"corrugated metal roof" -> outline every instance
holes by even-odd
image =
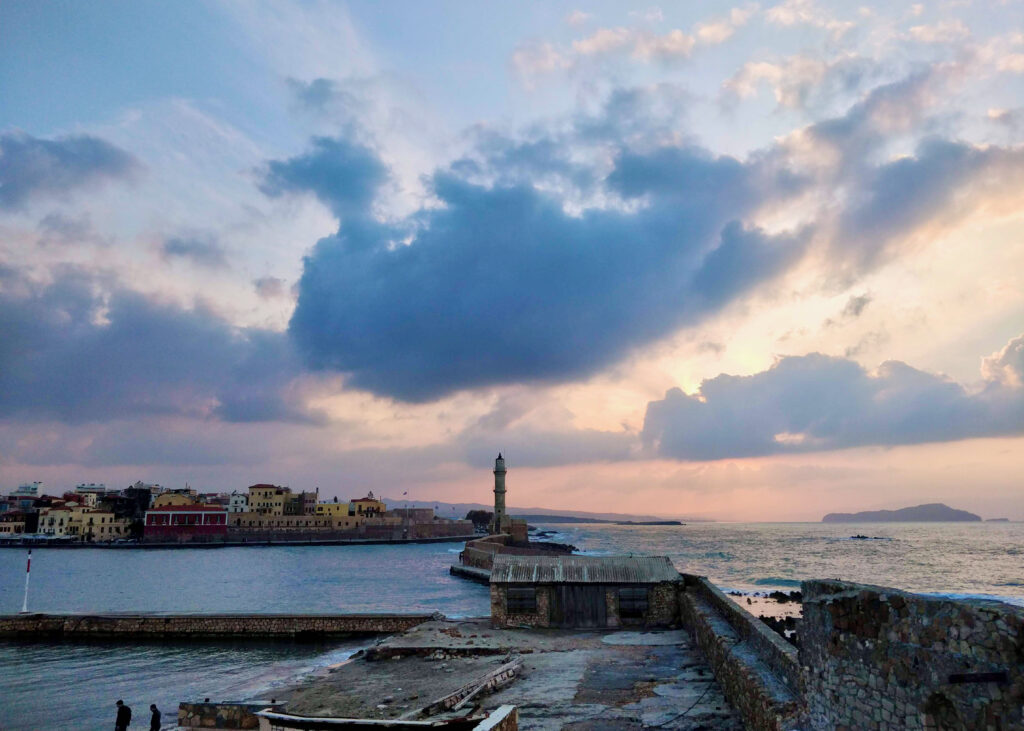
[[[528,556],[500,554],[495,555],[490,579],[491,583],[613,583],[617,584],[650,583],[680,580],[680,575],[667,556],[640,556],[628,555],[600,557],[580,556]]]

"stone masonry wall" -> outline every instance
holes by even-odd
[[[278,710],[285,705],[279,702],[256,701],[248,703],[237,703],[183,702],[179,704],[177,724],[179,728],[191,729],[195,728],[240,729],[259,729],[259,718],[255,715],[259,711],[270,709]]]
[[[684,575],[684,584],[679,587],[679,603],[682,622],[691,633],[712,669],[728,700],[741,715],[747,728],[753,731],[787,731],[801,727],[805,714],[796,651],[762,622],[727,597],[704,577]]]
[[[238,637],[301,637],[317,635],[368,634],[388,634],[401,632],[431,619],[431,615],[274,615],[270,614],[120,615],[63,615],[28,614],[24,615],[0,615],[0,637],[31,638],[35,637],[72,636],[213,637],[231,636]]]
[[[506,614],[506,585],[496,584],[490,584],[491,618],[493,627],[515,627],[519,626],[550,627],[551,586],[542,585],[536,586],[536,596],[537,612],[529,614]]]
[[[800,659],[803,668],[811,724],[814,729],[889,729],[1005,731],[1024,728],[1024,609],[998,602],[979,600],[953,600],[911,594],[892,589],[833,581],[807,581],[803,583],[803,614]]]

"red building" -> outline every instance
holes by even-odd
[[[187,542],[193,540],[207,540],[227,537],[227,511],[223,506],[198,504],[199,505],[169,505],[151,509],[146,512],[144,531],[144,541],[166,541]]]

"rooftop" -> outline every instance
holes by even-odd
[[[491,583],[652,583],[680,580],[680,575],[667,556],[636,556],[630,555],[599,557],[581,556],[524,556],[504,554],[496,554],[490,578]]]

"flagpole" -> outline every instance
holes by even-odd
[[[29,583],[31,563],[31,550],[29,548],[28,553],[24,598],[21,613],[28,613],[28,603]]]

